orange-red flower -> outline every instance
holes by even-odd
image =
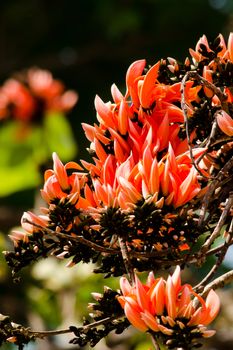
[[[232,63],[233,61],[233,32],[231,32],[228,39],[227,48],[228,54],[231,61]]]
[[[120,280],[120,284],[122,295],[117,298],[123,308],[126,316],[133,326],[143,332],[149,331],[158,336],[162,336],[168,344],[177,342],[177,345],[184,347],[189,343],[200,337],[211,337],[215,332],[206,328],[215,318],[219,312],[220,304],[219,297],[212,289],[205,300],[192,289],[191,285],[185,284],[181,285],[180,269],[178,265],[171,277],[170,275],[166,281],[163,277],[155,278],[152,272],[149,273],[146,284],[141,283],[138,277],[135,275],[135,282],[132,286],[124,276]]]
[[[49,71],[36,68],[32,68],[15,77],[7,80],[0,89],[0,119],[8,118],[12,118],[21,120],[25,122],[36,120],[43,117],[46,112],[57,111],[67,112],[75,105],[78,99],[78,96],[76,92],[71,90],[66,91],[63,83],[53,78],[52,74]]]
[[[203,46],[206,47],[206,53],[208,53],[212,51],[209,46],[209,44],[206,36],[204,34],[198,41],[196,45],[195,50],[191,49],[189,51],[194,60],[194,62],[199,62],[205,58],[206,56],[202,49]]]
[[[160,177],[162,193],[167,197],[165,202],[167,205],[172,204],[175,208],[180,206],[188,202],[196,196],[199,192],[201,188],[197,178],[197,171],[192,164],[190,159],[187,153],[185,158],[184,155],[182,155],[175,157],[173,150],[171,146],[169,146],[168,153],[165,160],[161,174],[161,179]],[[196,149],[196,154],[199,155],[205,150],[202,149]]]
[[[223,131],[222,132],[229,136],[233,136],[233,120],[230,115],[223,110],[222,110],[218,112],[216,117],[219,128]]]
[[[29,241],[29,236],[38,231],[38,227],[42,228],[46,228],[49,220],[48,216],[44,215],[36,215],[29,211],[23,214],[21,221],[21,225],[24,230],[24,231],[17,230],[13,230],[9,236],[10,238],[13,242],[15,247],[17,247],[19,241],[23,241],[24,243],[28,243]]]
[[[175,252],[189,249],[189,242],[195,242],[198,235],[196,227],[192,220],[195,215],[198,202],[207,187],[213,163],[219,153],[217,148],[208,153],[208,149],[200,146],[208,144],[208,138],[221,102],[212,90],[193,78],[187,81],[184,87],[181,81],[186,71],[193,71],[193,67],[187,58],[183,66],[171,57],[161,60],[146,69],[146,60],[139,60],[132,63],[127,71],[125,82],[125,94],[120,91],[114,83],[111,88],[112,101],[105,102],[97,95],[94,102],[96,111],[97,123],[90,125],[83,123],[83,128],[87,138],[90,142],[89,152],[92,158],[91,162],[81,161],[85,174],[79,165],[73,162],[64,165],[59,159],[57,155],[53,154],[54,167],[45,172],[45,182],[41,194],[49,206],[48,216],[54,220],[52,228],[56,227],[56,220],[60,223],[60,212],[67,203],[72,206],[65,227],[71,227],[74,234],[77,229],[77,220],[88,222],[82,229],[84,237],[87,232],[93,237],[101,235],[100,244],[110,245],[112,230],[105,226],[105,219],[109,214],[114,223],[116,213],[118,224],[122,230],[122,221],[126,222],[129,248],[144,249],[143,245],[150,244],[149,251],[166,249],[171,245]],[[231,78],[228,67],[232,49],[232,34],[226,45],[222,36],[213,44],[209,44],[205,35],[201,38],[192,54],[199,72],[209,82],[221,87],[227,97],[225,103],[230,104],[233,100],[229,83],[221,86],[223,77]],[[61,83],[53,79],[50,72],[31,70],[27,73],[28,85],[48,109],[58,106],[65,93]],[[232,121],[229,113],[219,111],[216,118],[219,128],[230,137],[232,134]],[[181,101],[181,94],[185,99],[187,116],[185,115]],[[192,200],[192,210],[188,210],[188,205]],[[147,222],[144,229],[144,217]],[[223,68],[224,76],[220,74]],[[150,239],[148,244],[147,234]]]
[[[207,58],[207,57],[211,57],[211,52],[214,56],[214,51],[210,47],[209,43],[206,36],[204,34],[198,41],[196,45],[195,50],[191,49],[189,51],[195,63],[199,62]],[[228,59],[232,61],[233,61],[233,33],[230,33],[227,45],[226,44],[224,39],[222,35],[220,33],[219,35],[217,39],[218,39],[219,43],[219,48],[220,48],[217,53],[217,57],[221,60],[223,61]]]
[[[95,106],[97,113],[98,125],[91,126],[84,123],[83,127],[87,137],[91,143],[90,151],[98,157],[94,159],[97,168],[101,168],[109,153],[106,151],[113,153],[118,163],[122,163],[129,157],[132,151],[135,162],[139,160],[143,157],[144,149],[149,145],[153,154],[167,149],[170,142],[176,154],[182,153],[188,149],[187,141],[179,138],[180,125],[184,123],[184,117],[181,108],[176,105],[181,99],[181,83],[176,83],[172,85],[160,84],[157,79],[160,66],[160,61],[151,67],[147,73],[143,75],[143,71],[145,64],[145,60],[140,60],[133,63],[129,68],[126,75],[126,86],[127,90],[125,96],[121,93],[114,84],[111,89],[114,103],[109,102],[104,103],[98,95],[95,99]],[[199,86],[193,87],[193,81],[188,81],[186,88],[187,101],[191,102],[198,99]]]
[[[36,103],[28,88],[18,81],[12,78],[6,81],[3,86],[0,90],[0,118],[2,119],[12,117],[26,122],[30,120],[34,112],[36,107]]]
[[[71,90],[66,91],[62,82],[53,78],[52,74],[48,70],[44,70],[36,68],[30,68],[27,73],[28,84],[34,96],[44,101],[46,111],[47,110],[64,111],[68,111],[76,104],[78,97],[77,93],[75,91]]]
[[[54,151],[53,155],[54,167],[53,171],[52,169],[47,170],[44,175],[45,181],[43,189],[41,190],[41,194],[44,200],[49,204],[53,203],[54,200],[59,199],[57,200],[65,199],[78,207],[80,206],[83,208],[91,204],[81,196],[80,191],[83,188],[86,181],[85,173],[79,171],[83,170],[81,166],[74,162],[69,162],[65,165],[62,163],[56,153]],[[77,170],[68,175],[67,170],[70,169]]]

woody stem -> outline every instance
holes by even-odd
[[[203,290],[205,285],[210,281],[217,270],[220,266],[223,260],[230,245],[232,245],[233,224],[233,219],[232,219],[229,230],[228,229],[226,240],[222,247],[222,248],[218,254],[218,257],[216,262],[213,266],[209,272],[198,285],[196,285],[194,289],[198,292],[199,290]]]
[[[233,193],[230,193],[229,198],[227,199],[225,207],[215,228],[211,235],[207,240],[202,247],[201,252],[204,253],[206,252],[214,241],[219,235],[222,228],[225,222],[231,208],[233,204]]]
[[[190,77],[189,71],[184,77],[182,80],[181,85],[181,107],[184,115],[186,132],[186,136],[187,138],[190,155],[191,160],[193,165],[198,172],[201,176],[205,177],[205,176],[198,167],[196,163],[194,158],[192,145],[189,131],[189,127],[188,120],[189,122],[188,115],[188,105],[186,101],[185,90],[187,81]]]
[[[130,259],[127,245],[124,239],[125,238],[119,237],[118,236],[118,240],[121,252],[125,267],[127,273],[129,277],[130,282],[133,283],[135,282],[135,278],[133,266],[132,267],[131,261]]]
[[[224,274],[217,278],[206,286],[201,294],[201,295],[204,299],[208,294],[211,289],[223,288],[226,285],[232,282],[233,280],[233,270],[230,271]]]
[[[153,345],[155,350],[160,350],[160,347],[156,339],[153,334],[151,334],[151,338],[152,342]]]
[[[61,334],[72,333],[73,333],[72,326],[70,328],[57,330],[51,331],[36,331],[28,330],[28,334],[32,335],[37,338],[42,338],[53,335],[53,336]],[[78,328],[78,329],[82,329],[84,331],[103,325],[117,319],[117,317],[113,316],[115,317],[108,317],[91,323]]]
[[[201,208],[200,213],[198,225],[200,226],[203,224],[205,217],[206,212],[210,202],[215,190],[220,186],[220,183],[226,179],[230,181],[231,179],[229,176],[229,170],[232,168],[233,164],[233,158],[232,156],[229,160],[219,172],[212,182],[211,182],[205,195],[203,199],[203,203]]]

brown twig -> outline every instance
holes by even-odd
[[[218,246],[208,250],[205,254],[207,256],[213,255],[217,253],[223,249],[225,245],[225,243],[223,243]],[[229,246],[233,244],[233,239],[231,239],[230,243],[229,241]]]
[[[188,108],[186,100],[185,95],[186,84],[189,79],[196,80],[200,85],[204,86],[213,91],[214,94],[217,95],[220,101],[223,111],[224,109],[227,113],[228,112],[227,95],[222,92],[220,88],[217,87],[213,84],[201,76],[195,71],[190,71],[186,73],[181,82],[181,107],[184,115],[185,121],[186,136],[187,138],[191,161],[195,168],[202,177],[209,179],[199,168],[198,165],[200,161],[196,162],[194,157],[193,154],[193,149],[192,144],[190,139],[188,119]],[[212,128],[209,139],[207,142],[207,147],[209,147],[215,135],[217,127],[217,123],[215,118]],[[201,159],[203,158],[198,157]]]
[[[232,243],[233,225],[233,219],[232,219],[229,230],[228,229],[226,240],[221,249],[219,252],[219,254],[216,262],[213,266],[209,272],[198,285],[195,286],[194,289],[197,293],[198,292],[201,290],[203,290],[204,286],[211,280],[213,276],[217,271],[223,261],[229,247]]]
[[[215,116],[215,114],[218,112],[215,112],[214,117],[215,118],[212,126],[210,135],[206,144],[206,147],[209,148],[212,142],[213,140],[214,142],[216,131],[217,133],[217,122]]]
[[[183,78],[181,84],[181,107],[184,115],[185,121],[185,126],[186,134],[190,155],[191,160],[193,165],[198,172],[201,176],[207,178],[203,173],[198,167],[195,161],[195,159],[193,153],[193,149],[191,141],[189,132],[188,113],[188,109],[185,96],[186,83],[187,81],[191,76],[191,74],[189,74],[193,72],[187,72]]]
[[[226,204],[220,217],[218,222],[215,227],[211,235],[210,236],[203,245],[201,250],[201,254],[203,254],[207,251],[214,241],[219,235],[222,228],[225,222],[229,212],[233,204],[233,193],[230,193],[229,197],[226,201]]]
[[[70,236],[72,235],[61,232],[57,232],[46,227],[42,227],[42,226],[27,219],[24,219],[24,223],[25,222],[33,226],[38,228],[47,234],[51,235],[53,238],[58,237],[71,241],[81,243],[93,249],[93,250],[108,254],[118,254],[122,252],[118,249],[115,249],[101,246],[87,239],[82,236],[78,235]],[[153,258],[167,256],[170,251],[169,247],[168,249],[165,250],[160,252],[159,251],[153,252],[139,252],[132,250],[128,250],[127,254],[131,257],[142,258]]]
[[[150,333],[152,342],[153,345],[155,350],[160,350],[160,348],[159,344],[156,339],[154,335]]]
[[[53,238],[56,237],[58,237],[84,244],[84,245],[88,246],[94,250],[97,251],[113,254],[116,254],[116,251],[113,249],[105,247],[103,247],[93,242],[88,240],[83,237],[78,235],[72,236],[61,232],[57,232],[46,227],[42,227],[42,226],[27,219],[24,219],[24,222],[28,223],[40,229],[46,233],[53,236]]]
[[[204,299],[208,294],[211,289],[215,289],[222,288],[226,285],[232,282],[233,280],[233,270],[230,271],[224,274],[217,278],[206,286],[201,294],[201,295]]]
[[[211,144],[211,140],[210,143],[210,145],[208,140],[203,140],[205,141],[200,145],[200,147],[204,147],[206,141],[207,141],[207,146],[206,144],[207,149],[197,158],[196,162],[197,166],[203,158],[209,154],[207,153],[209,153],[215,149],[220,149],[220,147],[232,141],[232,138],[228,137],[224,137],[224,138],[219,139],[215,142]],[[212,127],[211,134],[212,132],[214,133],[213,129]],[[213,139],[212,140],[213,142]]]
[[[48,336],[55,336],[57,335],[69,333],[73,333],[73,332],[69,327],[68,329],[64,329],[48,331],[34,331],[29,329],[28,332],[28,334],[33,336],[37,338],[41,338],[42,339]],[[88,330],[105,324],[114,320],[116,320],[122,317],[123,316],[119,317],[111,316],[113,317],[108,317],[94,322],[80,327],[77,327],[78,330],[82,330],[84,332]]]
[[[69,328],[67,329],[54,330],[48,331],[39,331],[27,330],[28,334],[36,338],[42,339],[49,336],[53,336],[65,334],[69,333],[73,333],[72,332]]]
[[[209,206],[210,200],[214,192],[222,181],[226,178],[227,178],[228,172],[233,166],[233,157],[231,157],[229,161],[225,164],[213,181],[211,182],[205,195],[203,199],[203,204],[201,208],[199,220],[198,225],[200,226],[203,224],[208,206]]]
[[[94,250],[99,251],[106,254],[119,254],[122,252],[119,250],[100,246],[86,239],[81,236],[71,236],[67,234],[59,232],[58,233],[48,228],[45,228],[37,224],[32,222],[29,220],[25,219],[25,223],[26,222],[39,228],[50,235],[54,237],[57,235],[64,239],[74,242],[81,243],[88,246]],[[128,259],[133,257],[141,259],[145,259],[154,258],[154,263],[163,266],[167,265],[172,266],[178,265],[184,263],[184,258],[174,259],[170,260],[165,258],[170,251],[169,249],[165,250],[162,252],[139,252],[127,249]],[[225,244],[222,244],[217,247],[208,250],[204,253],[200,253],[200,252],[188,255],[185,256],[185,262],[191,264],[195,264],[199,262],[204,257],[212,255],[222,250]],[[232,239],[229,245],[233,244],[233,240]]]
[[[213,91],[213,92],[219,99],[222,106],[225,111],[228,111],[228,107],[226,103],[227,99],[228,96],[224,93],[223,93],[221,89],[201,76],[195,71],[190,71],[186,73],[185,77],[186,77],[185,81],[189,79],[191,79],[195,80],[203,86],[204,86]]]
[[[134,269],[131,262],[129,254],[127,245],[125,241],[122,237],[118,237],[118,242],[121,250],[121,254],[123,259],[127,274],[128,274],[129,280],[131,283],[135,283],[135,278]]]

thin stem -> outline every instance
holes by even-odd
[[[196,80],[199,84],[208,88],[213,91],[213,92],[219,99],[221,103],[222,109],[229,113],[227,99],[227,95],[222,92],[220,88],[217,87],[213,84],[201,76],[195,71],[190,71],[185,74],[182,80],[181,85],[181,107],[184,114],[185,121],[186,135],[189,149],[190,153],[190,157],[195,168],[202,177],[209,179],[199,168],[198,165],[201,159],[199,156],[199,161],[196,162],[193,153],[193,149],[191,141],[189,132],[188,117],[188,106],[186,101],[185,94],[186,84],[189,79]],[[215,118],[212,128],[209,139],[207,142],[207,147],[209,147],[215,136],[217,128],[217,123]]]
[[[201,253],[205,253],[209,248],[216,238],[218,237],[223,226],[230,210],[233,204],[233,193],[230,193],[229,198],[227,199],[225,207],[223,211],[217,224],[214,229],[213,233],[211,235],[207,240],[202,247],[201,252]]]
[[[44,227],[25,218],[23,222],[31,224],[31,225],[40,229],[46,233],[52,236],[53,238],[58,237],[66,239],[70,241],[75,242],[81,243],[91,248],[96,251],[109,254],[120,254],[121,252],[120,250],[101,246],[87,239],[82,236],[78,235],[73,236],[66,234],[62,232],[57,232],[46,227]],[[170,251],[169,247],[168,249],[165,250],[160,252],[159,251],[153,252],[139,252],[131,250],[126,253],[130,256],[138,258],[149,258],[154,257],[154,258],[162,256],[167,256]]]
[[[57,232],[46,227],[42,227],[42,226],[27,219],[24,219],[24,222],[28,223],[36,227],[53,236],[54,237],[58,237],[81,243],[88,246],[94,250],[97,251],[113,254],[120,253],[115,250],[110,248],[103,247],[93,242],[88,240],[83,237],[78,235],[74,236],[69,235],[61,232]]]
[[[219,139],[215,142],[211,144],[211,140],[212,142],[213,140],[214,139],[210,140],[211,136],[208,141],[204,140],[200,146],[200,147],[204,147],[208,148],[197,158],[196,163],[198,165],[202,159],[206,156],[211,156],[207,153],[210,153],[212,150],[219,149],[225,144],[226,144],[232,141],[232,138],[228,137],[225,137],[221,139]],[[211,134],[215,132],[215,126],[213,125],[211,132]],[[216,121],[214,121],[214,123],[217,127]],[[205,147],[205,142],[206,142],[207,141],[207,143]],[[210,145],[209,143],[210,141]]]
[[[225,245],[225,243],[224,243],[220,244],[220,245],[209,250],[204,254],[207,255],[209,255],[207,256],[215,254],[222,250]],[[229,246],[233,244],[233,240],[231,239],[230,243],[229,241]]]
[[[217,123],[216,118],[213,123],[210,135],[206,145],[206,146],[208,149],[211,144],[213,140],[214,142],[216,131],[217,133]],[[215,115],[217,113],[216,111]]]
[[[224,259],[224,258],[229,247],[232,243],[232,229],[233,219],[231,222],[230,228],[227,234],[227,238],[225,243],[224,243],[222,248],[219,253],[218,259],[209,272],[203,279],[199,284],[194,287],[194,290],[198,292],[201,290],[203,290],[204,286],[211,280],[213,276],[217,271],[221,264]]]
[[[188,109],[185,96],[186,83],[187,81],[190,77],[192,72],[187,72],[182,80],[181,85],[181,107],[184,115],[185,121],[186,136],[187,138],[190,155],[191,161],[195,168],[201,176],[207,178],[203,173],[198,167],[196,164],[195,159],[193,155],[193,150],[189,132],[188,115]]]
[[[208,294],[211,289],[223,288],[226,285],[232,282],[233,280],[233,270],[230,271],[217,278],[206,286],[201,294],[201,295],[204,299]]]
[[[64,329],[49,331],[37,331],[29,330],[27,331],[29,335],[31,335],[37,338],[43,338],[49,336],[54,336],[62,334],[71,333],[73,333],[73,329],[72,331],[69,327],[68,329]],[[86,331],[93,328],[103,325],[114,320],[116,320],[122,317],[123,316],[116,318],[118,317],[112,316],[114,317],[108,317],[89,324],[79,327],[76,328],[79,330]]]
[[[73,332],[69,329],[59,329],[61,330],[45,331],[36,331],[28,330],[28,334],[33,336],[33,337],[42,339],[49,336],[54,336],[64,334],[71,333]]]
[[[228,177],[228,173],[231,168],[232,168],[233,164],[233,157],[230,158],[230,159],[219,172],[215,179],[212,182],[209,186],[209,187],[203,199],[203,204],[201,208],[199,220],[198,225],[200,226],[202,225],[205,218],[205,215],[210,202],[214,192],[219,185],[224,179]]]
[[[133,266],[132,266],[126,242],[125,241],[122,237],[118,237],[118,240],[121,251],[122,257],[125,265],[126,271],[128,275],[130,282],[133,283],[135,282],[135,278]]]
[[[217,87],[213,84],[201,76],[195,71],[190,71],[186,73],[186,80],[190,78],[198,81],[201,85],[206,87],[212,90],[214,93],[219,99],[224,110],[227,111],[228,111],[227,99],[227,95],[222,92],[220,88]]]
[[[155,350],[160,350],[160,348],[159,344],[156,339],[154,335],[152,334],[150,334],[151,336],[152,343],[154,347]]]
[[[84,244],[88,246],[97,251],[108,254],[120,254],[121,252],[120,250],[109,248],[103,247],[92,242],[80,236],[72,236],[60,232],[58,233],[48,228],[45,228],[27,219],[24,221],[34,226],[39,228],[50,235],[54,237],[57,235],[64,239],[66,239],[72,242],[76,242]],[[165,259],[167,255],[170,251],[170,249],[165,250],[162,252],[139,252],[127,249],[127,255],[129,259],[133,257],[141,259],[145,259],[154,258],[154,263],[162,266],[169,265],[175,266],[175,265],[184,263],[184,258],[181,258],[174,260]],[[195,264],[207,256],[213,255],[222,250],[224,243],[214,248],[208,250],[204,253],[196,253],[191,255],[187,255],[185,259],[187,263]],[[229,244],[229,245],[233,244],[233,239]]]

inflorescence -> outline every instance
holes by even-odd
[[[10,236],[14,243],[14,251],[6,253],[6,260],[15,273],[33,261],[52,254],[61,259],[68,259],[67,267],[81,262],[96,262],[95,272],[110,276],[121,276],[127,272],[131,283],[121,280],[122,296],[117,296],[129,322],[142,331],[148,331],[162,339],[169,348],[198,346],[197,339],[214,334],[205,327],[216,317],[218,310],[218,299],[214,291],[210,292],[205,302],[189,285],[181,286],[178,269],[168,280],[151,278],[146,286],[141,284],[134,271],[151,271],[177,265],[184,266],[195,261],[199,265],[205,261],[206,254],[211,254],[211,245],[225,223],[225,232],[230,232],[231,219],[230,214],[233,171],[233,94],[232,90],[233,48],[233,33],[226,44],[221,34],[210,44],[204,35],[198,42],[195,49],[190,49],[191,57],[180,63],[174,58],[163,59],[148,67],[145,60],[138,60],[131,64],[126,75],[126,91],[124,95],[114,83],[111,88],[113,102],[104,103],[98,95],[95,99],[97,121],[94,125],[82,124],[85,134],[90,143],[89,151],[93,162],[81,161],[81,165],[74,162],[63,164],[55,152],[53,156],[54,168],[46,171],[44,185],[41,194],[47,206],[41,209],[41,216],[27,211],[22,218],[22,230],[13,231]],[[88,335],[82,340],[73,340],[80,345],[86,344]],[[198,241],[206,239],[203,249],[199,250]],[[94,341],[91,335],[89,340],[93,345],[100,337],[98,333]],[[212,227],[220,227],[219,231],[212,233]],[[81,334],[79,329],[74,331],[76,335]],[[102,331],[102,337],[108,332]]]

